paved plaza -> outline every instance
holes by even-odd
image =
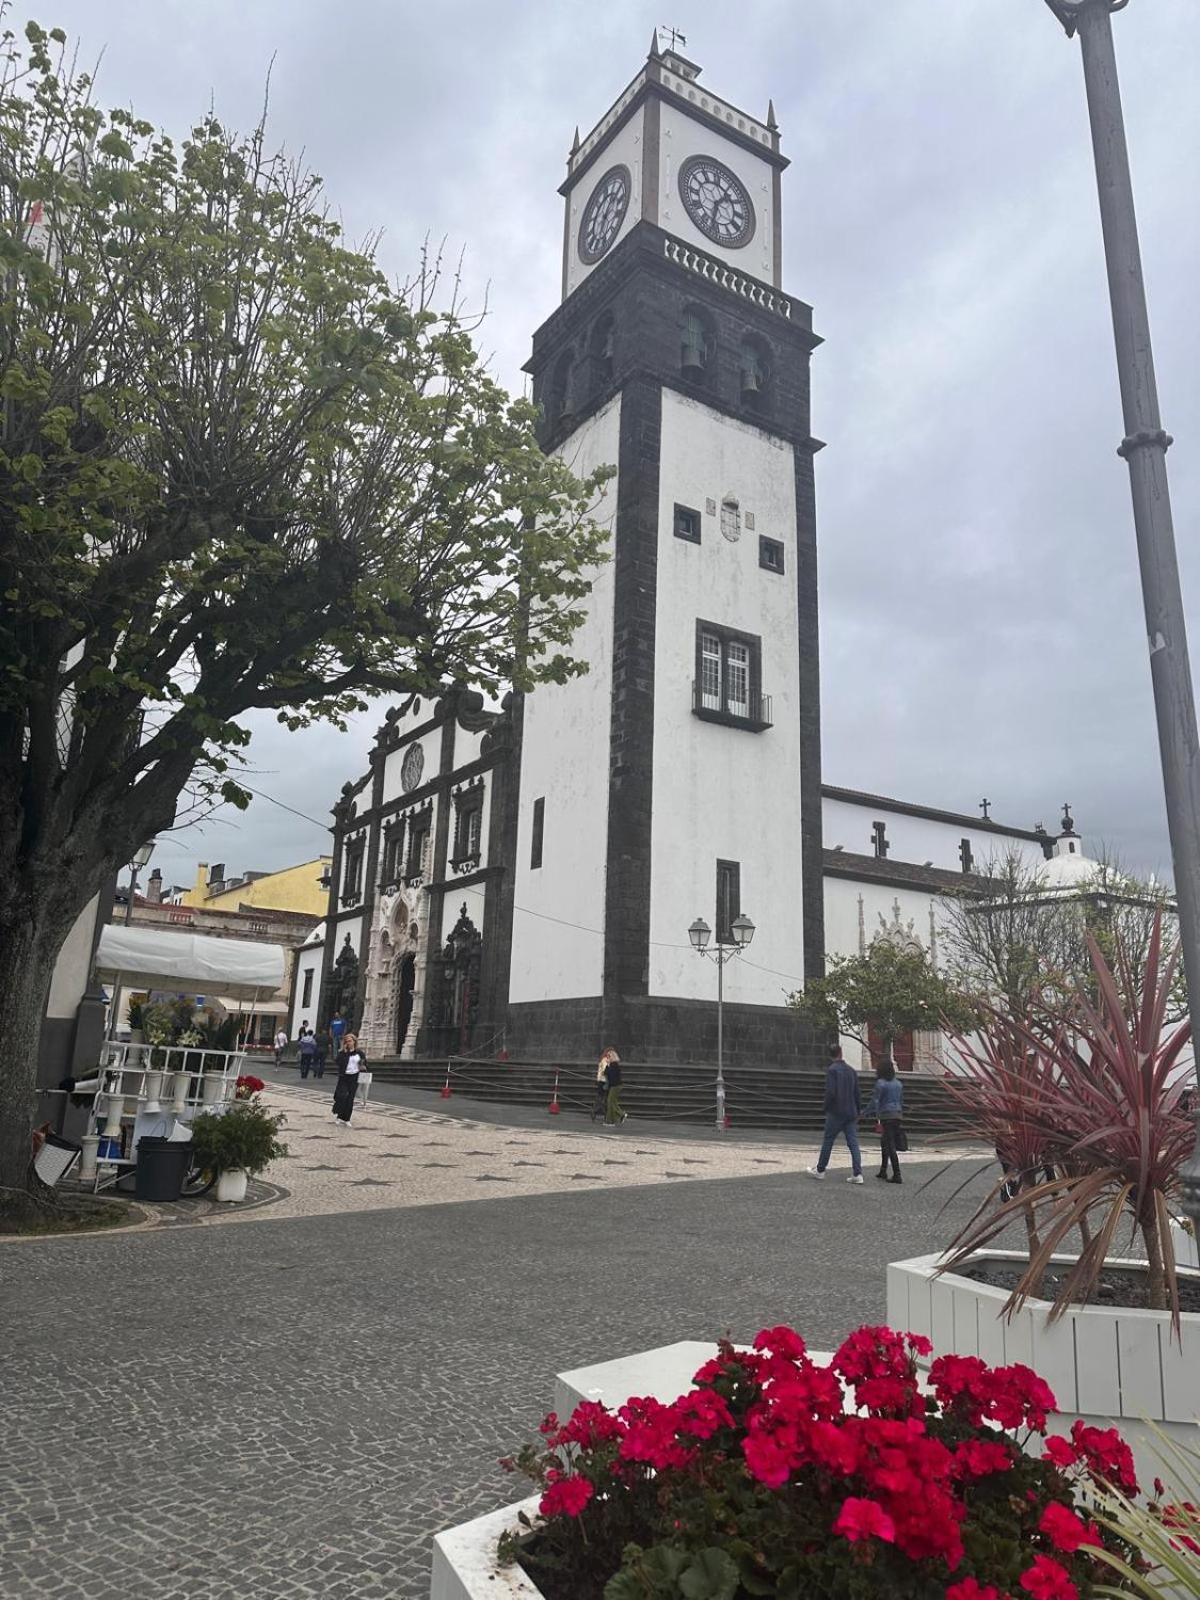
[[[884,1263],[938,1246],[965,1201],[941,1211],[967,1166],[923,1189],[945,1158],[909,1165],[905,1188],[804,1179],[812,1145],[649,1136],[631,1124],[612,1134],[563,1118],[548,1127],[510,1127],[462,1115],[466,1105],[375,1105],[342,1130],[327,1112],[328,1085],[272,1086],[268,1096],[288,1114],[291,1156],[266,1175],[282,1199],[196,1224],[0,1244],[7,1362],[0,1416],[6,1494],[0,1502],[0,1596],[104,1600],[394,1600],[426,1593],[431,1533],[511,1498],[519,1489],[495,1463],[531,1432],[549,1403],[554,1371],[688,1337],[748,1336],[766,1322],[793,1321],[815,1345],[829,1347],[854,1325],[884,1315]]]

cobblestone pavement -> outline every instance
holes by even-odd
[[[815,1161],[820,1141],[812,1135],[796,1134],[788,1144],[684,1139],[675,1130],[666,1138],[631,1121],[612,1131],[576,1118],[574,1127],[547,1119],[548,1126],[502,1126],[450,1109],[424,1109],[374,1101],[358,1106],[348,1126],[332,1116],[328,1086],[269,1084],[263,1098],[288,1119],[283,1133],[290,1155],[269,1167],[244,1206],[221,1206],[211,1199],[164,1206],[142,1205],[150,1225],[250,1221],[473,1200],[488,1192],[512,1196],[785,1173],[798,1174]],[[831,1162],[830,1179],[849,1174],[849,1157],[840,1143]],[[947,1148],[944,1159],[973,1151],[964,1145]]]
[[[817,1347],[831,1345],[858,1322],[883,1316],[885,1262],[943,1243],[964,1199],[941,1211],[964,1169],[925,1188],[911,1163],[904,1189],[802,1181],[790,1161],[730,1177],[687,1166],[682,1141],[628,1172],[596,1163],[632,1158],[637,1135],[512,1134],[534,1144],[510,1146],[493,1126],[486,1158],[480,1129],[390,1108],[353,1123],[345,1144],[357,1144],[368,1125],[406,1159],[385,1205],[348,1176],[336,1206],[326,1203],[331,1175],[310,1174],[313,1214],[286,1213],[302,1191],[292,1167],[368,1159],[329,1141],[310,1151],[325,1129],[318,1105],[289,1105],[297,1155],[283,1166],[290,1199],[222,1224],[0,1244],[6,1380],[0,1392],[0,1595],[5,1600],[404,1600],[427,1593],[430,1534],[516,1496],[494,1462],[531,1432],[550,1399],[554,1371],[686,1337],[748,1336],[766,1322],[794,1321]],[[528,1193],[516,1161],[539,1159],[542,1139],[565,1151],[557,1178],[532,1176],[557,1192]],[[447,1165],[408,1170],[443,1143]],[[512,1185],[480,1185],[480,1173],[513,1177]],[[587,1186],[570,1179],[575,1168],[596,1174]]]

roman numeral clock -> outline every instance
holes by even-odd
[[[576,649],[589,663],[586,675],[524,697],[515,807],[507,1048],[586,1059],[613,1043],[627,1061],[711,1061],[715,1047],[715,999],[709,967],[694,956],[686,931],[697,915],[714,924],[718,941],[741,910],[757,924],[753,958],[729,965],[725,1010],[727,1059],[812,1060],[813,1043],[784,1004],[785,980],[823,971],[816,565],[809,362],[818,341],[808,305],[782,290],[781,153],[773,110],[756,117],[706,88],[697,65],[654,41],[644,65],[584,139],[576,133],[564,183],[562,303],[535,334],[530,362],[542,444],[582,474],[603,463],[617,468],[596,515],[611,531],[611,559],[596,571]]]

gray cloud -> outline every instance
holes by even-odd
[[[1005,820],[1049,823],[1068,797],[1086,831],[1148,868],[1169,864],[1125,469],[1114,453],[1121,427],[1078,47],[1067,42],[1040,0],[889,0],[878,3],[693,0],[686,19],[691,53],[715,89],[754,111],[773,97],[792,166],[785,178],[785,286],[811,303],[826,344],[815,357],[814,427],[830,446],[818,459],[825,774],[830,780],[971,810],[985,793]],[[518,389],[530,334],[558,301],[562,166],[575,123],[587,130],[638,68],[658,14],[623,0],[605,6],[357,3],[147,4],[142,0],[62,0],[39,20],[63,23],[91,57],[104,45],[100,99],[129,104],[176,133],[208,106],[243,127],[257,115],[270,58],[274,136],[321,171],[352,239],[382,228],[384,261],[407,276],[427,235],[465,253],[468,292],[492,307],[482,340],[503,380]],[[1200,132],[1194,0],[1137,0],[1115,20],[1166,424],[1179,441],[1169,460],[1186,594],[1200,596],[1196,532],[1200,477],[1199,339],[1194,287],[1200,232],[1193,168]],[[341,783],[361,770],[375,717],[343,736],[324,729],[292,735],[256,717],[253,785],[322,820]],[[184,875],[195,855],[261,869],[318,852],[319,830],[259,800],[246,815],[164,843],[158,856],[167,875]]]

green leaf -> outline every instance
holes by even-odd
[[[711,1546],[692,1555],[687,1566],[679,1576],[678,1587],[685,1600],[734,1600],[739,1584],[739,1570],[737,1565],[725,1551]]]

